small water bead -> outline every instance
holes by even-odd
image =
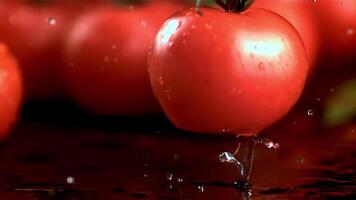
[[[52,26],[56,25],[57,22],[56,19],[52,18],[48,18],[47,21],[48,24]]]
[[[112,50],[116,50],[117,49],[117,45],[115,44],[112,45]]]
[[[174,175],[171,173],[167,173],[166,178],[168,178],[166,179],[170,181],[173,180]]]
[[[173,157],[174,160],[178,160],[180,157],[180,155],[178,154],[174,154]]]
[[[316,98],[317,101],[321,101],[321,98],[317,97],[319,98]]]
[[[183,178],[179,178],[177,179],[178,183],[183,183],[184,179]]]
[[[110,57],[109,56],[105,56],[104,58],[104,62],[108,63],[109,61],[110,63]]]
[[[354,29],[350,28],[346,30],[346,34],[349,36],[355,35],[354,34]]]
[[[147,22],[143,20],[140,22],[140,24],[142,27],[146,27],[147,26]]]
[[[144,178],[148,178],[148,174],[144,174],[144,176],[143,174]]]
[[[314,114],[313,110],[309,109],[307,112],[308,116],[313,116]]]
[[[318,1],[316,0],[312,0],[313,3],[316,3]]]
[[[74,177],[70,176],[69,175],[66,179],[67,184],[74,184],[75,182],[75,181]]]
[[[203,193],[205,191],[205,187],[202,185],[198,185],[200,186],[197,186],[198,191]]]

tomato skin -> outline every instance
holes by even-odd
[[[8,44],[9,48],[18,59],[21,68],[23,72],[26,96],[31,99],[44,99],[61,95],[62,91],[57,76],[57,66],[60,61],[58,56],[61,43],[60,38],[63,30],[65,30],[65,19],[61,12],[55,9],[51,9],[43,7],[34,7],[24,4],[12,4],[0,3],[0,39]]]
[[[69,35],[64,52],[64,59],[66,64],[61,71],[62,76],[66,83],[69,95],[85,109],[96,114],[107,115],[137,115],[161,111],[159,106],[153,95],[150,85],[147,70],[147,59],[149,47],[161,25],[178,7],[174,5],[162,5],[151,4],[142,6],[126,8],[103,8],[83,16],[78,21]]]
[[[280,15],[286,19],[296,28],[302,39],[305,45],[310,66],[310,71],[312,71],[317,64],[317,59],[319,55],[320,41],[320,33],[318,27],[319,26],[316,13],[315,13],[313,1],[293,0],[255,0],[251,7],[267,9],[272,11]]]
[[[201,17],[193,8],[179,12],[167,21],[160,30],[154,41],[152,52],[150,56],[148,69],[153,90],[168,118],[179,128],[190,131],[208,133],[227,132],[237,134],[255,134],[276,121],[288,112],[298,99],[302,91],[308,70],[308,66],[305,49],[297,32],[289,23],[279,16],[269,11],[257,9],[250,9],[240,14],[222,12],[216,9],[203,8]]]
[[[22,101],[22,95],[23,91],[22,84],[22,80],[20,70],[15,59],[9,52],[6,46],[2,43],[0,43],[0,109],[0,140],[4,139],[8,134],[11,128],[17,120],[18,115]]]
[[[341,68],[353,62],[356,50],[356,1],[352,0],[324,0],[322,1],[317,1],[314,5],[315,12],[318,14],[318,18],[320,23],[320,28],[322,32],[322,59],[327,61],[324,63],[332,63],[333,67]]]

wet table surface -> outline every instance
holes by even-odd
[[[356,163],[356,125],[355,121],[331,128],[323,126],[321,118],[321,101],[315,101],[316,96],[322,97],[329,92],[329,85],[317,84],[307,90],[303,102],[298,104],[284,119],[261,133],[262,136],[279,142],[280,148],[276,150],[268,149],[261,145],[256,146],[254,164],[251,177],[251,190],[238,189],[232,184],[236,179],[238,171],[232,164],[218,163],[218,155],[224,151],[233,151],[236,144],[236,137],[221,135],[201,135],[184,132],[174,128],[163,115],[139,117],[119,117],[99,118],[84,113],[74,106],[64,102],[32,103],[26,105],[21,120],[14,130],[12,135],[0,146],[0,199],[38,200],[56,199],[60,200],[91,199],[218,199],[259,199],[264,200],[277,199],[356,199],[356,177],[355,173]],[[313,109],[313,115],[307,114],[307,109]],[[328,84],[335,84],[338,82],[328,79]]]

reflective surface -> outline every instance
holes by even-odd
[[[238,173],[234,165],[218,162],[218,155],[223,151],[233,152],[236,145],[235,137],[220,135],[213,136],[193,134],[177,130],[162,116],[150,116],[139,118],[96,118],[83,113],[73,106],[62,102],[52,104],[34,103],[26,105],[22,120],[13,133],[0,147],[0,199],[23,200],[42,200],[55,199],[59,200],[96,199],[201,199],[209,200],[224,199],[245,199],[268,200],[337,199],[348,200],[355,199],[356,186],[355,159],[356,124],[355,120],[338,126],[330,127],[325,126],[322,121],[322,109],[330,96],[339,92],[338,87],[344,81],[354,77],[354,71],[350,71],[328,73],[320,72],[318,77],[310,82],[301,100],[289,115],[273,126],[262,132],[261,136],[278,142],[281,146],[275,150],[266,148],[262,145],[256,145],[254,164],[251,176],[252,190],[248,190],[248,185],[239,185],[239,190],[233,185]]]

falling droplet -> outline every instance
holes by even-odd
[[[74,184],[75,180],[74,177],[70,176],[69,175],[66,179],[67,184]]]
[[[167,173],[167,177],[166,175],[167,180],[171,181],[172,180],[174,175],[171,173]]]
[[[204,186],[202,185],[198,185],[200,186],[197,186],[198,191],[203,193],[205,190]]]
[[[308,116],[313,116],[314,114],[313,110],[309,109],[307,112]]]
[[[48,24],[52,26],[56,25],[57,21],[56,23],[56,19],[52,18],[48,18],[47,23],[48,21]]]

